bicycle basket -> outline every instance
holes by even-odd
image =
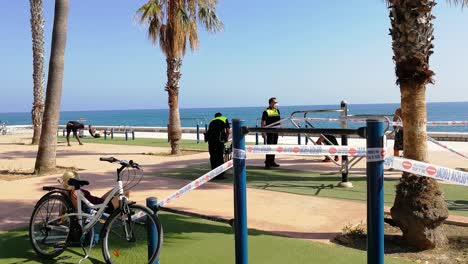
[[[123,182],[123,186],[125,190],[129,190],[139,184],[142,179],[143,175],[143,169],[131,168],[127,167],[129,168],[126,168],[120,173],[122,182]]]

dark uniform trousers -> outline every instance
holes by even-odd
[[[224,143],[221,142],[217,140],[212,140],[214,141],[208,141],[210,158],[211,169],[213,169],[223,164],[224,162],[224,151],[225,147]],[[224,175],[224,171],[223,173],[219,174],[220,178]]]
[[[273,145],[278,143],[278,134],[276,133],[267,133],[267,136],[266,141],[267,145]],[[271,165],[275,163],[275,155],[266,155],[265,165]]]

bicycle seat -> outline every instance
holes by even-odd
[[[85,180],[79,180],[74,178],[70,178],[68,181],[68,185],[75,186],[73,187],[77,190],[81,188],[80,187],[87,185],[89,185],[89,182]]]

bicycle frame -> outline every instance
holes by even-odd
[[[121,205],[124,198],[126,199],[123,189],[122,181],[118,181],[118,186],[114,187],[105,200],[102,204],[95,205],[85,198],[81,190],[76,190],[77,194],[77,213],[73,213],[61,215],[55,218],[48,221],[48,224],[64,217],[71,216],[78,216],[78,222],[82,229],[82,232],[85,233],[89,231],[101,218],[104,214],[104,209],[105,211],[106,206],[117,193],[119,193],[119,204]],[[84,202],[89,208],[93,209],[98,212],[89,214],[82,212],[82,203],[80,202]],[[85,219],[91,219],[91,221],[84,225]]]

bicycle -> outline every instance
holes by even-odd
[[[232,142],[229,146],[225,146],[224,150],[223,157],[224,162],[227,162],[232,159]]]
[[[44,190],[49,191],[36,204],[31,217],[29,227],[29,237],[33,248],[40,257],[47,258],[53,258],[63,253],[69,244],[71,239],[76,233],[81,234],[81,245],[86,255],[79,262],[89,257],[91,250],[94,245],[93,241],[94,235],[94,226],[98,223],[104,224],[99,236],[101,242],[103,255],[106,263],[135,263],[137,256],[148,255],[148,263],[153,263],[158,257],[162,243],[163,231],[159,219],[150,208],[140,205],[128,200],[124,193],[124,185],[122,178],[126,175],[125,189],[128,190],[140,183],[143,172],[140,166],[131,160],[130,161],[120,160],[112,158],[100,158],[100,160],[112,163],[118,163],[122,166],[117,169],[117,184],[101,204],[92,204],[84,195],[80,188],[90,183],[88,181],[71,178],[66,182],[76,190],[77,208],[74,208],[71,198],[72,192],[59,187],[43,186]],[[116,194],[119,199],[119,206],[110,214],[105,212],[108,205]],[[89,251],[87,253],[82,241],[90,231]],[[149,245],[148,238],[153,235],[149,232],[157,232],[155,245]],[[151,255],[148,250],[149,247],[155,248]],[[84,208],[90,208],[89,214],[84,212]]]

